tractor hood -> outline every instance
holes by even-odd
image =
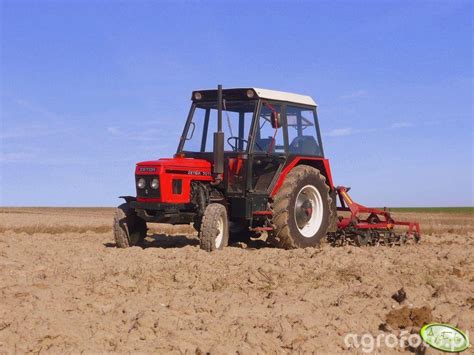
[[[161,158],[163,159],[140,162],[136,165],[136,174],[158,174],[178,172],[179,173],[192,175],[196,174],[201,175],[211,175],[211,163],[208,161],[203,159],[183,158]]]
[[[183,203],[189,203],[191,195],[191,182],[196,181],[212,181],[211,170],[211,164],[208,160],[188,158],[166,158],[157,160],[141,162],[137,164],[135,172],[136,178],[145,180],[145,187],[141,188],[137,188],[137,202],[166,203],[176,204]],[[158,187],[154,190],[150,187],[153,180],[158,180]]]

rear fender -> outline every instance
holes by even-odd
[[[291,160],[291,162],[285,166],[280,175],[271,193],[272,198],[276,194],[283,184],[287,174],[296,166],[302,164],[311,166],[319,170],[322,175],[326,178],[326,182],[332,192],[334,188],[330,166],[328,159],[316,157],[296,157],[295,159]]]

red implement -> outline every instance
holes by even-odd
[[[388,210],[384,208],[383,210],[374,208],[369,208],[354,202],[348,194],[349,188],[338,186],[336,190],[341,206],[336,209],[339,211],[350,212],[350,217],[339,217],[339,221],[337,225],[338,229],[338,234],[362,236],[370,236],[371,241],[387,235],[394,237],[399,240],[413,239],[418,242],[420,238],[420,230],[419,223],[415,222],[395,221]],[[397,226],[407,226],[408,228],[406,232],[403,236],[395,234],[393,230]],[[361,214],[367,214],[367,217],[362,217]]]

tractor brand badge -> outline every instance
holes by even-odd
[[[446,324],[432,323],[430,324],[424,325],[420,331],[420,335],[425,342],[430,346],[438,350],[455,353],[456,352],[461,352],[470,347],[469,340],[467,336],[460,330],[452,326]]]
[[[167,173],[174,174],[183,174],[197,176],[209,176],[211,175],[210,172],[206,171],[192,170],[178,170],[172,169],[174,170],[166,170]]]
[[[190,170],[186,173],[188,173],[188,175],[205,176],[210,175],[210,173],[209,172],[201,171],[194,171]]]
[[[155,172],[156,170],[156,168],[154,167],[140,167],[139,170],[141,172]]]

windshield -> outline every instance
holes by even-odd
[[[225,138],[225,143],[224,148],[226,152],[243,152],[247,150],[249,130],[257,101],[229,101],[223,100],[222,127]],[[196,103],[194,109],[189,127],[185,135],[186,139],[182,150],[185,152],[213,152],[213,133],[217,131],[217,102],[205,102],[203,103]]]

